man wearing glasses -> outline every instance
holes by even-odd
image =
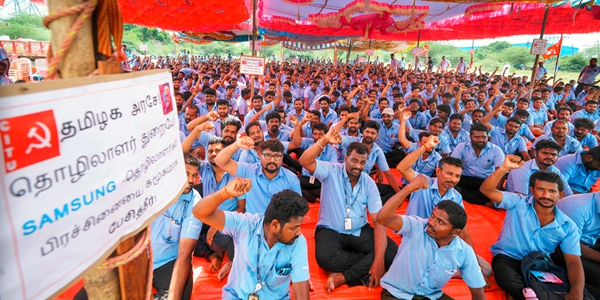
[[[274,194],[286,189],[302,194],[298,177],[293,173],[285,168],[281,168],[283,157],[284,147],[282,143],[278,140],[273,139],[262,142],[259,147],[260,164],[250,164],[239,162],[231,159],[231,155],[241,148],[246,149],[254,149],[254,140],[247,136],[241,138],[221,151],[214,160],[217,166],[234,176],[252,180],[252,188],[246,195],[246,212],[252,214],[260,213],[264,214],[270,200]]]

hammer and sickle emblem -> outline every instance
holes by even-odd
[[[37,126],[38,126],[44,131],[44,137],[40,136],[37,132],[37,127],[32,127],[29,131],[27,137],[30,138],[34,138],[40,143],[31,143],[25,152],[26,154],[30,154],[33,148],[41,149],[46,148],[51,148],[52,146],[50,142],[51,140],[51,134],[49,128],[44,124],[40,122],[35,122]]]

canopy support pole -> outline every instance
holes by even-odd
[[[372,46],[372,38],[370,38],[369,41],[369,48],[368,46],[369,50],[370,50]],[[367,55],[367,62],[371,62],[370,61],[371,56]]]
[[[252,23],[253,28],[252,31],[252,48],[251,46],[252,52],[252,56],[256,56],[256,51],[255,46],[256,48],[257,34],[257,24],[256,22],[257,0],[253,0],[252,3],[253,12]]]
[[[351,53],[351,49],[353,44],[353,40],[349,39],[348,40],[348,49],[346,57],[346,63],[349,63],[349,61]]]
[[[561,47],[559,48],[558,53],[556,60],[554,71],[553,80],[553,84],[556,83],[557,77],[558,66],[560,57],[562,50],[562,44],[561,42]],[[563,34],[561,34],[560,39],[561,41],[563,38]]]
[[[419,28],[418,33],[417,48],[421,47],[420,46],[420,41],[421,31]],[[415,58],[415,70],[418,70],[418,66],[419,58],[417,55]]]
[[[534,65],[532,69],[531,84],[529,94],[529,98],[531,99],[534,88],[534,86],[532,86],[536,83],[536,79],[537,67],[539,62],[540,54],[536,55],[536,56]],[[549,7],[548,3],[545,8],[544,18],[543,21],[540,35],[540,39],[542,39],[543,38],[546,25],[548,16]]]
[[[123,299],[145,299],[147,274],[153,270],[148,270],[148,255],[140,255],[128,263],[112,269],[96,269],[87,273],[85,277],[85,287],[89,300],[106,299],[118,300]],[[88,18],[76,36],[59,65],[60,77],[64,79],[82,77],[86,77],[96,69],[98,63],[100,75],[107,74],[113,74],[122,72],[121,63],[115,62],[120,68],[113,68],[105,61],[96,61],[96,50],[94,44],[97,34],[92,25],[92,18]],[[70,33],[70,29],[78,17],[78,14],[71,14],[55,20],[48,25],[51,31],[52,53],[56,55],[65,37]],[[46,2],[49,14],[86,2],[86,0],[47,0]],[[110,256],[120,255],[130,250],[144,234],[140,232],[118,244],[116,250]]]

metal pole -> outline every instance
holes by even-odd
[[[372,44],[372,40],[370,37],[369,42],[369,47],[368,47],[370,51]],[[367,62],[370,62],[370,57],[372,56],[367,56]]]
[[[417,49],[418,48],[420,47],[420,40],[421,32],[419,28],[418,33]],[[417,57],[415,57],[415,70],[418,70],[418,64],[419,58]]]
[[[554,69],[553,84],[556,82],[557,78],[557,74],[559,61],[562,50],[562,42],[561,42],[561,46],[558,51],[558,55],[557,55],[555,67]],[[562,41],[563,35],[562,33],[559,41]]]
[[[257,38],[257,26],[256,22],[257,0],[254,0],[252,1],[253,5],[253,14],[252,21],[253,25],[252,36],[253,34],[252,43],[252,48],[251,46],[252,52],[252,56],[256,56],[256,51],[255,46]]]
[[[529,94],[529,98],[531,99],[534,88],[533,84],[535,83],[536,79],[536,73],[540,55],[538,53],[536,56],[534,65],[532,69],[531,84]],[[551,6],[547,5],[546,4],[544,17],[543,21],[540,35],[540,39],[542,39],[543,38],[546,25],[547,21],[549,8]]]

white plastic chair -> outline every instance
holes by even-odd
[[[17,60],[15,60],[10,63],[10,69],[7,75],[13,82],[17,80],[19,77],[19,73]]]
[[[31,81],[32,69],[32,63],[30,59],[26,58],[18,58],[17,61],[19,73],[19,79],[27,80]]]
[[[43,70],[48,70],[48,66],[47,59],[41,58],[39,59],[35,59],[35,66],[38,72],[38,73]]]

